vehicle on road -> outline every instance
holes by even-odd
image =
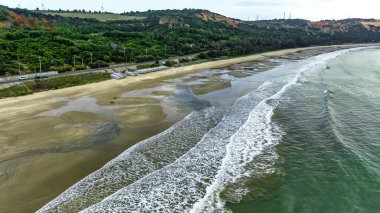
[[[38,76],[34,76],[34,79],[45,79],[49,77],[47,76],[42,76],[36,75]]]
[[[27,75],[20,75],[19,77],[18,75],[18,80],[25,80],[29,79],[29,76]]]

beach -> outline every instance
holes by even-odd
[[[201,109],[206,106],[227,105],[233,104],[237,97],[231,96],[222,101],[224,95],[217,92],[232,88],[231,79],[238,80],[256,73],[275,68],[280,63],[276,60],[284,60],[295,61],[323,53],[348,48],[356,47],[364,45],[340,45],[336,46],[303,48],[283,50],[236,58],[213,61],[146,74],[119,80],[114,80],[62,89],[43,92],[21,97],[4,99],[0,100],[0,212],[26,212],[35,211],[60,194],[66,189],[140,141],[160,133],[187,116],[194,111]],[[252,73],[247,74],[231,67],[249,62],[251,64],[260,64],[261,68]],[[239,90],[242,94],[259,86],[260,82],[245,85]]]
[[[102,91],[102,90],[117,89],[124,86],[141,81],[153,79],[168,78],[174,78],[178,76],[199,71],[200,70],[226,67],[230,65],[253,61],[260,61],[267,57],[278,57],[282,56],[291,59],[293,54],[297,54],[302,55],[301,52],[307,50],[311,52],[304,54],[303,57],[306,57],[315,54],[321,53],[329,49],[330,51],[341,48],[347,48],[359,46],[369,46],[367,45],[358,45],[354,44],[352,45],[338,45],[317,47],[299,48],[282,50],[247,56],[208,62],[176,68],[171,68],[171,69],[128,78],[120,80],[111,80],[103,82],[66,88],[54,91],[54,90],[34,94],[22,97],[2,99],[0,105],[2,109],[16,103],[28,102],[31,100],[38,100],[51,97],[58,97],[74,95],[86,95]],[[31,106],[30,110],[35,107]]]

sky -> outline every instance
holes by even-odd
[[[380,0],[285,0],[58,0],[0,0],[0,5],[5,5],[11,7],[18,7],[31,9],[42,8],[42,2],[46,9],[71,9],[101,10],[102,3],[105,11],[118,13],[130,11],[140,11],[164,9],[182,9],[187,8],[206,9],[226,16],[243,20],[256,20],[257,16],[261,19],[265,19],[284,18],[284,12],[287,18],[291,15],[292,18],[301,18],[311,20],[331,19],[358,18],[375,18],[380,19],[380,15],[379,11],[380,5]]]

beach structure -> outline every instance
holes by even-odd
[[[116,79],[122,79],[126,77],[124,74],[120,73],[113,73],[109,76],[111,76],[111,78]]]
[[[128,72],[128,71],[124,73],[128,76],[136,76],[139,74],[132,72]]]
[[[139,74],[144,74],[154,72],[165,70],[169,68],[170,67],[164,66],[161,66],[157,67],[150,68],[138,70],[135,72]]]

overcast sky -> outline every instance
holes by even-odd
[[[288,18],[291,12],[293,18],[302,18],[311,20],[330,19],[339,19],[351,17],[370,18],[380,18],[380,0],[285,0],[58,0],[43,0],[46,9],[75,9],[100,10],[103,3],[105,10],[118,13],[129,11],[144,11],[150,9],[154,10],[159,9],[179,9],[188,8],[207,9],[227,16],[245,20],[250,19],[256,19],[257,13],[260,19],[265,19],[282,18],[285,11]],[[23,8],[34,9],[38,7],[42,8],[42,0],[0,0],[0,4],[15,8],[19,5]]]

